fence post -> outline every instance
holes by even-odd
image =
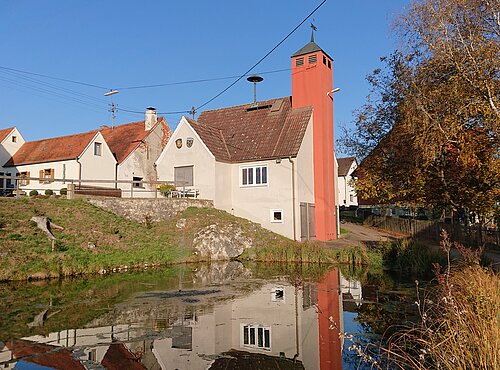
[[[73,183],[69,183],[68,185],[67,183],[67,199],[70,199],[68,200],[74,199],[75,185]]]

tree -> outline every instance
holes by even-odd
[[[500,0],[423,0],[414,2],[407,12],[396,22],[396,32],[404,46],[388,58],[384,58],[385,68],[374,71],[368,78],[373,90],[365,105],[355,115],[355,130],[345,132],[341,142],[348,151],[363,159],[357,174],[356,189],[360,197],[374,199],[382,203],[404,202],[442,208],[466,209],[481,215],[491,214],[500,204],[500,141],[499,135],[500,49]]]

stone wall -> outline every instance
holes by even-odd
[[[213,202],[208,200],[181,198],[136,199],[118,198],[105,198],[103,199],[89,199],[90,203],[96,206],[120,216],[139,222],[155,222],[169,219],[182,212],[189,207],[206,208],[213,208]]]

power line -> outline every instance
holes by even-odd
[[[46,78],[62,81],[70,83],[76,84],[93,87],[101,89],[109,90],[110,88],[88,83],[77,81],[66,79],[56,77],[37,73],[20,70],[6,67],[0,66],[0,69],[2,69],[20,73],[28,74]]]
[[[152,88],[177,85],[191,84],[216,81],[231,79],[239,77],[239,76],[234,76],[220,77],[203,79],[183,81],[166,83],[155,84],[124,87],[116,87],[115,90],[124,90],[139,89]],[[285,69],[274,70],[272,71],[259,72],[259,74],[268,74],[282,72],[292,70],[289,68]]]
[[[220,92],[210,99],[201,105],[197,107],[197,111],[198,110],[207,105],[216,99],[232,87],[244,77],[247,75],[257,66],[264,60],[285,41],[304,23],[328,0],[324,0],[308,15],[290,32],[276,45],[256,63],[249,69],[228,86]]]

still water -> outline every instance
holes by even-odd
[[[407,320],[412,314],[410,285],[399,282],[384,273],[372,274],[368,271],[351,271],[345,268],[310,265],[244,265],[238,262],[220,264],[180,266],[162,270],[116,274],[94,278],[32,283],[0,284],[0,369],[290,369],[353,369],[371,365],[361,363],[353,344],[378,346],[381,334],[391,325]]]

